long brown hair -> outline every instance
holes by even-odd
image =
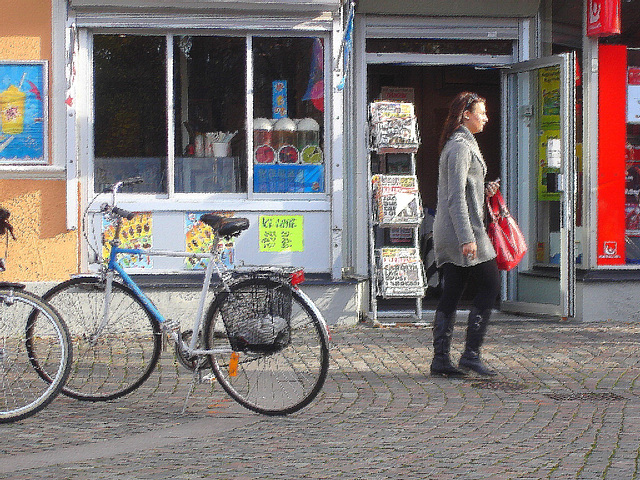
[[[473,107],[476,103],[486,103],[486,100],[475,93],[467,91],[463,91],[458,94],[450,104],[449,112],[442,131],[439,143],[439,151],[441,152],[448,139],[453,133],[463,122],[463,115],[465,111],[471,111]]]

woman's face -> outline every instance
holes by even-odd
[[[488,117],[486,113],[486,106],[484,102],[477,102],[472,105],[471,110],[466,110],[463,115],[463,125],[473,134],[475,134],[483,131],[485,125],[488,121]]]

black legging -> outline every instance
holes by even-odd
[[[473,306],[482,311],[494,308],[496,299],[500,292],[500,274],[495,259],[472,266],[468,266],[464,267],[455,265],[451,263],[446,263],[442,266],[443,278],[443,291],[437,309],[448,315],[454,314],[465,287],[469,281],[472,281],[476,291],[473,301]]]

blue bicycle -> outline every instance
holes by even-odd
[[[250,410],[269,415],[285,415],[303,408],[317,396],[327,376],[329,357],[329,331],[321,313],[298,285],[304,278],[303,271],[280,268],[249,268],[225,270],[215,247],[208,253],[121,248],[120,236],[124,233],[123,218],[132,219],[135,215],[116,206],[116,196],[122,186],[140,183],[140,179],[129,179],[110,186],[112,202],[101,206],[100,212],[115,220],[115,231],[107,263],[98,274],[77,276],[54,287],[43,296],[64,318],[70,330],[74,351],[71,374],[62,391],[73,398],[92,401],[112,400],[132,392],[150,376],[160,358],[163,334],[173,341],[178,361],[195,371],[210,369],[219,383],[232,398]],[[167,320],[124,269],[118,259],[123,255],[164,256],[205,259],[207,263],[198,307],[191,329],[183,331],[180,322]],[[247,219],[205,214],[200,221],[211,227],[212,245],[217,246],[220,238],[237,236],[250,225]],[[205,311],[206,297],[213,285],[213,299]]]

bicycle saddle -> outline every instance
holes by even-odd
[[[249,220],[245,218],[227,217],[215,214],[205,214],[201,216],[200,220],[211,227],[218,232],[220,236],[227,237],[235,236],[249,227]]]

